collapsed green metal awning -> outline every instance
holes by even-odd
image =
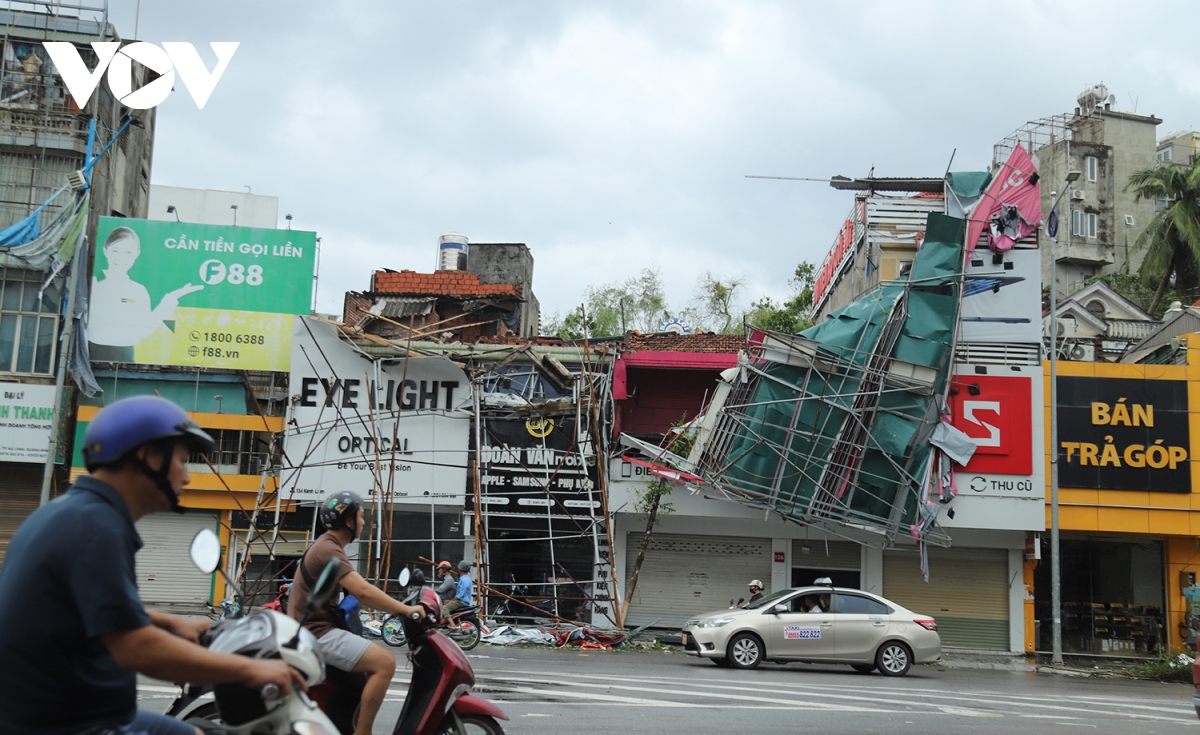
[[[707,426],[685,467],[703,479],[707,491],[872,545],[890,546],[899,533],[911,533],[921,541],[944,544],[949,540],[934,526],[926,479],[932,449],[927,440],[940,419],[952,359],[960,306],[965,220],[930,213],[924,243],[916,255],[910,273],[871,292],[800,335],[768,334],[759,353],[739,366],[738,374],[712,404],[704,422]]]

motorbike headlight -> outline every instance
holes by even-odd
[[[291,729],[292,735],[338,735],[331,732],[324,726],[317,722],[306,720],[292,722]]]
[[[697,628],[717,628],[725,626],[733,620],[732,618],[718,618],[716,619],[710,619],[697,621],[694,626]]]

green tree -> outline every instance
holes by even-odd
[[[1164,163],[1153,168],[1137,171],[1131,175],[1125,190],[1133,190],[1136,200],[1167,201],[1167,207],[1156,214],[1135,242],[1134,249],[1147,248],[1139,274],[1147,283],[1158,283],[1147,311],[1154,315],[1173,279],[1175,288],[1186,291],[1200,287],[1200,164],[1189,167],[1171,163]]]
[[[781,304],[776,304],[767,296],[753,303],[746,320],[754,327],[791,334],[795,334],[812,326],[811,314],[813,303],[813,285],[815,278],[815,267],[807,261],[803,261],[797,265],[790,283],[795,295]]]
[[[742,331],[741,321],[743,314],[738,308],[739,295],[745,284],[744,278],[733,276],[722,279],[707,271],[698,280],[693,299],[693,305],[687,315],[692,317],[695,326],[723,334],[727,334]]]
[[[646,333],[653,332],[669,314],[660,274],[656,268],[643,268],[638,274],[623,281],[586,289],[584,309],[576,308],[560,319],[556,314],[548,321],[545,332],[565,339],[574,339],[616,336],[635,329]]]

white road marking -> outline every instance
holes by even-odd
[[[679,677],[637,677],[596,674],[572,674],[549,677],[533,677],[514,671],[507,676],[502,672],[489,672],[489,681],[520,681],[533,685],[528,691],[552,697],[563,686],[581,686],[635,691],[639,693],[679,695],[682,691],[700,696],[705,694],[765,704],[784,704],[803,709],[846,709],[852,711],[886,712],[893,711],[878,705],[929,708],[936,713],[956,716],[1001,717],[1008,715],[1043,719],[1074,720],[1079,718],[1067,714],[1086,710],[1097,716],[1184,724],[1194,722],[1190,708],[1185,711],[1176,700],[1152,700],[1115,697],[1056,695],[1050,703],[1043,697],[984,691],[945,690],[926,687],[881,690],[877,687],[816,685],[774,682],[764,685],[726,679]],[[797,707],[795,697],[801,694],[807,699],[805,706]],[[824,700],[839,700],[842,704],[815,702],[814,698]],[[963,702],[995,708],[964,707]],[[1178,716],[1151,713],[1171,712],[1179,708]],[[764,695],[776,694],[791,697],[785,700]],[[1030,709],[1047,713],[1038,716],[1027,713]],[[539,683],[551,685],[553,689],[538,688]]]

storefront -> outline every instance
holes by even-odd
[[[70,475],[73,479],[86,472],[80,447],[89,423],[105,404],[134,395],[160,395],[180,405],[217,442],[217,450],[204,460],[197,455],[189,459],[190,484],[185,488],[180,503],[189,510],[183,515],[160,513],[143,518],[136,524],[145,544],[138,555],[138,590],[147,604],[158,606],[186,606],[191,612],[202,608],[205,602],[219,602],[227,593],[221,575],[201,575],[191,564],[187,546],[200,527],[217,531],[226,554],[224,560],[227,573],[237,574],[244,560],[244,544],[230,536],[231,512],[254,509],[257,498],[264,498],[264,515],[273,518],[276,509],[286,515],[291,508],[287,503],[276,504],[274,494],[278,479],[269,469],[278,460],[271,455],[271,435],[283,430],[283,417],[254,415],[242,377],[231,373],[131,370],[98,370],[95,374],[105,393],[93,399],[80,397]],[[251,553],[266,553],[265,547]]]
[[[1062,643],[1064,653],[1131,655],[1151,655],[1181,642],[1167,635],[1164,614],[1166,597],[1165,570],[1165,540],[1149,538],[1140,539],[1064,534],[1060,541],[1064,572],[1061,583],[1062,617]],[[1035,603],[1037,623],[1035,633],[1038,650],[1051,651],[1050,595],[1038,594]],[[1050,564],[1043,564],[1035,572],[1035,589],[1051,590]],[[1043,560],[1049,557],[1048,543],[1043,543]]]
[[[1200,510],[1193,499],[1197,476],[1195,438],[1200,435],[1199,395],[1190,396],[1190,381],[1200,379],[1200,339],[1188,351],[1188,365],[1141,365],[1059,362],[1058,395],[1062,643],[1064,653],[1109,656],[1145,656],[1188,645],[1183,589],[1200,567],[1197,535],[1200,531]],[[1051,607],[1051,558],[1048,532],[1039,539],[1040,559],[1027,560],[1026,582],[1033,588],[1032,624],[1026,631],[1026,651],[1050,652],[1052,646]]]
[[[726,607],[732,602],[749,597],[748,584],[752,579],[769,580],[772,569],[772,539],[662,533],[654,533],[647,548],[625,624],[628,628],[653,623],[655,627],[680,628],[693,615]],[[632,575],[637,553],[645,537],[645,533],[631,532],[626,537],[625,585]]]
[[[2,562],[10,540],[20,525],[39,505],[50,436],[56,414],[54,410],[54,384],[0,382],[0,471],[5,478],[0,489],[0,564]],[[60,486],[66,477],[55,475],[53,486]]]

